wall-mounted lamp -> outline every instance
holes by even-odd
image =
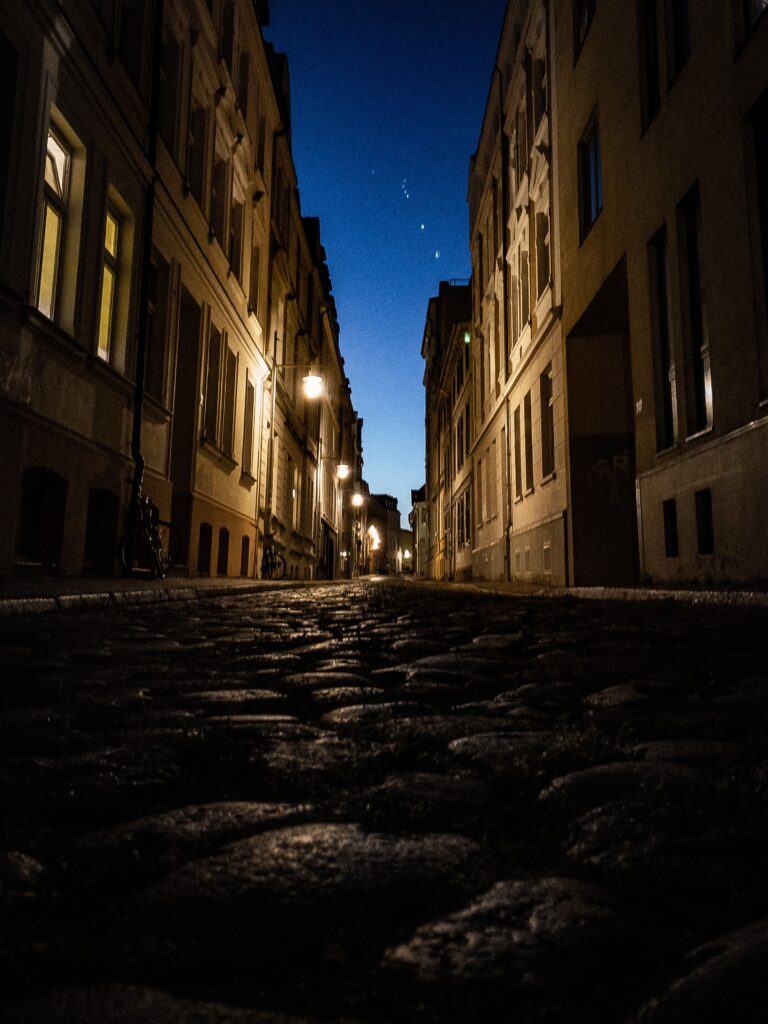
[[[340,462],[337,467],[337,477],[341,480],[345,480],[349,477],[350,471],[349,465],[344,462]]]
[[[363,495],[356,491],[351,498],[351,502],[354,507],[358,508],[362,506],[364,502]]]

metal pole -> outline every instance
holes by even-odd
[[[270,428],[267,458],[267,476],[265,490],[265,503],[263,541],[267,534],[271,533],[274,464],[275,430],[276,394],[277,386],[277,331],[275,331],[273,346],[273,362],[271,374],[271,401]]]

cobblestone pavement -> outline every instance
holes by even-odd
[[[524,1024],[735,1024],[768,1020],[768,744],[768,609],[505,597],[378,580],[154,605],[14,617],[0,622],[0,803],[0,1015],[6,1024],[307,1024],[311,1023]]]

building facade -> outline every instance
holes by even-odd
[[[575,0],[564,5],[535,0],[509,0],[478,145],[470,164],[469,209],[472,280],[471,378],[472,576],[569,585],[746,581],[768,578],[768,542],[760,525],[768,491],[766,464],[768,315],[768,128],[768,17],[763,0],[691,4],[685,0],[647,0],[630,8],[619,0]],[[429,388],[441,373],[442,349],[426,342],[434,317],[431,299],[425,332],[429,546],[428,574],[439,579],[459,570],[448,558],[450,523],[438,464],[449,431],[438,409],[444,394]]]
[[[6,441],[0,459],[4,488],[0,572],[114,573],[118,540],[138,485],[180,530],[183,570],[208,575],[259,575],[261,537],[271,531],[293,577],[311,577],[322,557],[330,574],[339,572],[340,488],[333,462],[351,442],[351,399],[344,379],[330,279],[316,221],[302,216],[290,144],[290,103],[287,62],[262,39],[269,5],[241,0],[49,2],[11,3],[0,31],[4,104],[0,124],[0,419]],[[300,381],[312,368],[325,379],[321,406],[304,398]]]

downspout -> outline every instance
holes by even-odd
[[[134,465],[129,512],[129,523],[135,516],[144,473],[145,462],[141,449],[141,441],[149,315],[149,292],[151,272],[155,196],[157,177],[157,147],[159,112],[163,14],[163,0],[157,0],[152,34],[153,47],[151,73],[147,149],[147,157],[152,174],[146,189],[142,242],[139,300],[131,449]]]
[[[508,380],[510,355],[509,346],[510,333],[509,272],[507,256],[509,237],[510,190],[509,185],[509,139],[504,129],[503,90],[502,73],[497,60],[494,66],[494,72],[497,76],[498,92],[498,110],[501,156],[501,205],[502,227],[502,284],[504,343],[504,379]],[[509,486],[509,395],[505,401],[505,439],[503,484],[505,491],[504,516],[504,576],[507,581],[511,579],[510,549],[510,533],[512,518],[511,490]]]
[[[272,364],[269,376],[271,382],[270,395],[271,406],[269,424],[269,436],[267,452],[265,488],[263,539],[264,535],[271,533],[272,503],[272,488],[275,428],[277,347],[278,343],[277,330],[275,326],[273,338],[273,347]],[[265,322],[268,330],[271,324],[273,311],[272,289],[274,256],[272,250],[272,233],[275,214],[276,193],[275,184],[277,139],[286,134],[284,128],[273,130],[270,178],[269,184],[270,204],[267,253],[268,257]],[[258,577],[257,559],[254,559],[254,578]],[[256,529],[258,534],[258,502],[257,500],[256,517]],[[262,389],[262,413],[264,408]],[[268,350],[264,354],[268,361]]]

